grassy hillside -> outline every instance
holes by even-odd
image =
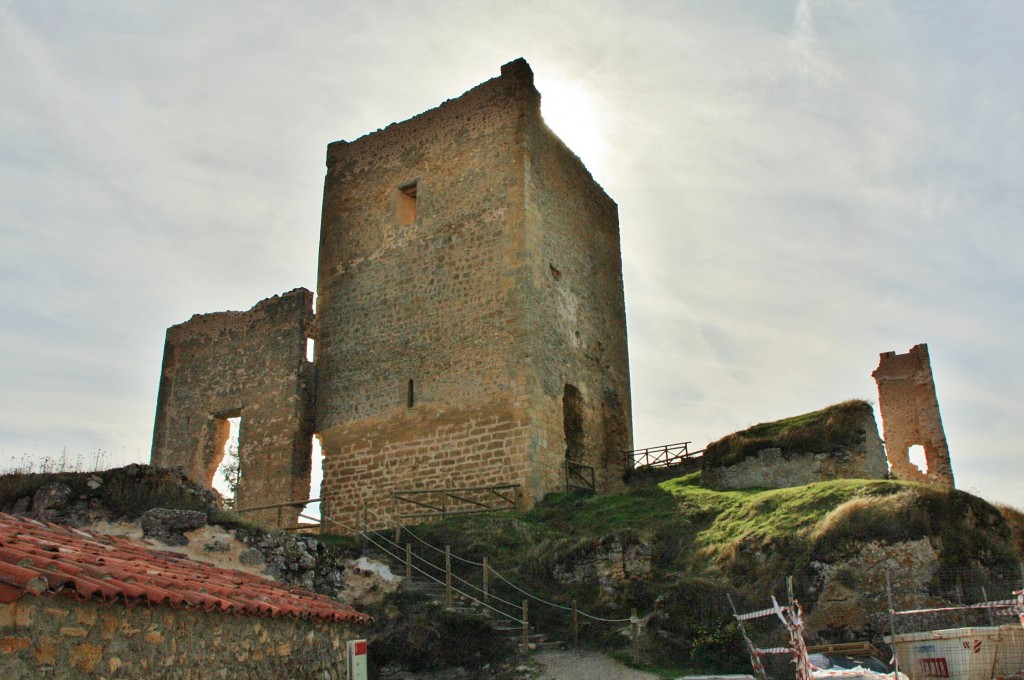
[[[551,494],[531,512],[464,516],[416,528],[416,533],[436,545],[450,544],[456,553],[477,561],[486,555],[499,570],[555,604],[566,604],[575,597],[584,609],[612,619],[633,608],[654,613],[649,624],[649,660],[723,671],[722,658],[739,660],[732,670],[744,671],[745,656],[729,610],[727,594],[746,607],[764,608],[771,593],[784,596],[786,576],[795,576],[797,596],[809,611],[814,607],[815,574],[812,563],[834,563],[857,555],[866,543],[894,544],[926,538],[940,556],[930,589],[939,598],[950,583],[956,582],[961,593],[1013,579],[1019,575],[1020,539],[1002,513],[1009,515],[1020,532],[1020,513],[998,508],[967,493],[913,483],[879,480],[837,480],[793,488],[765,490],[716,491],[699,486],[699,472],[636,491],[610,496]],[[621,545],[649,544],[653,570],[648,577],[626,582],[611,593],[592,584],[559,584],[552,575],[560,565],[599,550],[612,540]],[[547,628],[567,630],[564,612],[539,606],[535,614]],[[622,635],[595,625],[589,640],[604,647],[622,643]],[[848,631],[849,636],[877,637],[878,631]],[[865,594],[884,598],[884,591]]]

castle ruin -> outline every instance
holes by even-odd
[[[872,374],[878,386],[879,396],[879,409],[883,424],[885,447],[892,475],[898,479],[936,483],[952,487],[954,483],[949,452],[941,420],[927,345],[921,344],[912,347],[907,354],[881,353],[879,365]],[[910,460],[909,451],[914,444],[923,447],[927,469],[922,471]]]
[[[320,437],[324,458],[322,514],[347,519],[363,512],[387,515],[393,491],[517,484],[526,506],[566,484],[566,461],[593,468],[595,491],[621,490],[629,461],[621,453],[632,448],[630,394],[617,208],[580,161],[544,124],[530,66],[522,58],[501,67],[501,75],[434,109],[361,138],[328,145],[314,317],[310,292],[300,289],[260,303],[250,311],[201,315],[168,330],[154,433],[152,463],[163,466],[183,465],[193,479],[209,485],[223,454],[226,418],[241,416],[239,455],[242,474],[236,502],[240,507],[308,499],[311,436]],[[312,366],[305,358],[306,339],[316,340]]]

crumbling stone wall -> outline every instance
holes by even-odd
[[[70,597],[43,598],[24,596],[9,604],[0,604],[0,676],[7,680],[32,680],[42,677],[59,679],[88,677],[199,680],[210,678],[236,678],[275,680],[279,678],[340,679],[345,678],[345,640],[361,637],[352,627],[337,623],[236,615],[199,610],[139,605],[128,608],[118,601],[107,604]]]
[[[503,65],[501,75],[430,111],[351,142],[334,142],[328,149],[318,274],[317,425],[324,451],[323,511],[351,522],[365,502],[371,511],[386,514],[391,490],[520,482],[527,504],[562,485],[567,445],[563,399],[568,384],[577,389],[582,461],[608,471],[599,476],[600,491],[619,485],[625,467],[617,452],[631,447],[628,370],[616,208],[579,161],[543,124],[532,72],[524,60]]]
[[[702,459],[702,484],[715,489],[771,488],[787,488],[836,479],[884,479],[887,475],[886,456],[871,406],[867,402],[851,401],[793,419],[797,424],[774,435],[761,436],[760,431],[773,429],[773,423],[763,424],[742,432],[735,433],[709,445]],[[721,449],[751,448],[750,455],[729,455]],[[732,439],[738,439],[740,446],[721,446]],[[824,434],[800,431],[824,427]]]
[[[899,479],[930,482],[954,487],[954,481],[948,447],[941,420],[927,345],[921,344],[912,347],[907,354],[881,353],[879,365],[872,374],[878,386],[880,411],[882,419],[886,452],[893,476]],[[928,471],[922,471],[909,460],[909,448],[915,444],[923,447]]]
[[[243,508],[309,498],[310,485],[311,445],[313,429],[313,380],[311,363],[306,360],[306,344],[313,327],[313,293],[302,288],[262,301],[246,312],[223,312],[194,316],[187,322],[170,327],[167,332],[154,431],[152,464],[164,467],[182,466],[190,478],[209,487],[223,454],[228,435],[228,418],[240,416],[239,457],[241,476],[236,497],[237,507]]]

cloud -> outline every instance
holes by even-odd
[[[144,459],[149,445],[164,329],[196,312],[248,308],[260,298],[314,282],[325,145],[335,139],[352,139],[434,106],[497,74],[501,63],[525,55],[539,77],[582,88],[596,103],[597,124],[605,136],[604,162],[593,162],[595,176],[620,206],[637,446],[690,439],[700,443],[761,420],[791,415],[854,396],[875,398],[870,374],[879,353],[929,341],[957,478],[993,497],[1014,501],[1006,480],[1019,477],[1021,376],[1024,234],[1017,223],[1024,212],[1024,91],[1017,85],[1024,51],[1014,30],[1024,10],[1011,0],[987,5],[799,0],[791,4],[650,2],[642,8],[617,0],[491,6],[461,1],[356,3],[185,2],[170,9],[129,2],[4,4],[0,11],[0,204],[4,205],[0,261],[0,399],[15,406],[0,415],[0,450],[43,454],[102,446]]]

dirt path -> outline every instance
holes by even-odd
[[[533,658],[545,668],[542,674],[537,676],[537,680],[658,680],[656,675],[631,669],[601,654],[593,652],[561,651],[547,651],[535,654]]]

